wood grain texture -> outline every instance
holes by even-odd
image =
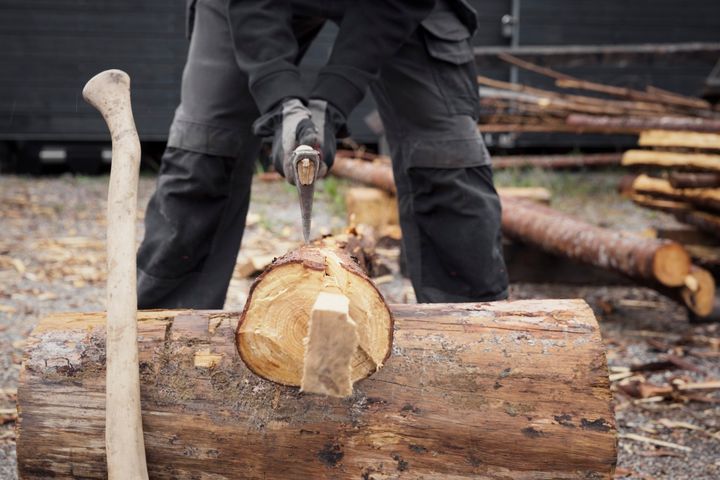
[[[668,151],[644,150],[627,150],[623,156],[622,163],[623,166],[641,167],[646,166],[660,168],[658,167],[685,169],[708,171],[720,171],[720,155],[716,155],[700,153],[688,153]]]
[[[616,438],[604,351],[596,322],[590,308],[580,300],[548,300],[450,305],[402,305],[391,307],[396,320],[393,353],[382,370],[355,385],[355,393],[350,399],[326,399],[261,379],[247,369],[237,354],[233,335],[238,313],[175,311],[140,312],[139,334],[144,432],[150,476],[155,479],[324,479],[486,479],[611,479],[616,459]],[[18,461],[21,478],[106,478],[103,436],[104,406],[104,314],[74,313],[48,317],[35,328],[28,341],[18,394],[19,407]],[[194,365],[197,351],[220,357],[210,368]]]

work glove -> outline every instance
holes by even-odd
[[[281,102],[269,112],[259,118],[253,125],[254,133],[259,136],[268,137],[273,136],[271,160],[277,171],[285,177],[290,184],[295,184],[295,173],[292,165],[291,154],[296,147],[302,144],[310,146],[320,151],[321,145],[319,132],[313,123],[311,114],[307,107],[297,98],[288,98]]]
[[[311,113],[313,122],[317,129],[319,136],[320,153],[322,162],[321,162],[326,169],[321,167],[321,176],[325,175],[333,165],[336,151],[337,137],[346,137],[348,134],[345,124],[346,120],[343,114],[331,104],[322,99],[310,99],[308,107]]]

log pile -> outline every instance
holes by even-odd
[[[512,240],[527,243],[550,253],[619,273],[639,283],[655,289],[687,306],[691,311],[700,316],[707,315],[712,310],[715,288],[713,277],[703,270],[693,265],[687,252],[680,244],[668,240],[650,239],[602,228],[564,214],[549,207],[499,192],[503,206],[502,223],[503,234]],[[364,160],[338,157],[332,171],[339,175],[381,188],[392,186],[391,192],[395,192],[391,167],[383,162],[368,162]]]
[[[694,132],[681,132],[647,131],[640,134],[639,145],[648,148],[629,150],[624,155],[622,165],[638,170],[642,170],[641,174],[626,178],[621,190],[637,204],[641,206],[666,212],[675,216],[677,220],[698,229],[715,238],[715,246],[720,246],[720,135]]]
[[[324,479],[400,478],[453,479],[490,478],[538,479],[612,478],[616,460],[616,431],[603,343],[596,320],[587,304],[578,300],[530,300],[487,304],[438,304],[390,306],[395,328],[392,354],[377,373],[357,382],[352,396],[344,399],[301,393],[297,387],[279,385],[254,374],[238,355],[236,340],[239,313],[212,311],[150,311],[138,313],[138,332],[142,411],[149,474],[152,479],[286,479],[291,478]],[[104,441],[105,343],[105,318],[103,313],[66,313],[41,320],[28,339],[18,390],[19,417],[17,454],[20,479],[107,478]]]
[[[650,86],[643,90],[608,85],[581,79],[526,61],[502,52],[498,57],[514,66],[552,79],[557,90],[542,89],[520,84],[505,82],[481,76],[477,77],[481,98],[480,130],[484,133],[501,132],[545,132],[578,133],[636,134],[649,129],[681,131],[720,132],[720,112],[714,110],[708,102],[699,98],[689,97]]]

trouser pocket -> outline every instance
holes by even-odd
[[[431,66],[438,87],[446,102],[449,113],[454,114],[468,115],[476,120],[479,115],[479,99],[476,78],[476,69],[472,47],[470,42],[471,34],[467,27],[461,22],[453,12],[446,10],[441,10],[432,13],[429,18],[422,22],[422,36],[429,56],[431,60]]]
[[[214,157],[178,149],[168,148],[163,158],[157,189],[148,205],[145,221],[145,236],[138,252],[138,267],[144,272],[158,279],[174,279],[200,270],[211,250],[214,237],[227,202],[230,191],[233,159]]]

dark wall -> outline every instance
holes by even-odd
[[[144,140],[164,140],[173,111],[179,99],[179,85],[187,44],[184,39],[185,18],[182,0],[0,0],[0,139],[107,139],[106,128],[96,112],[84,102],[81,96],[81,88],[91,76],[107,68],[119,68],[130,72],[133,83],[133,103],[137,126]]]
[[[80,89],[92,75],[106,68],[120,68],[129,72],[133,80],[133,102],[137,126],[143,140],[165,140],[173,112],[179,100],[179,87],[186,50],[184,0],[0,0],[0,140],[97,140],[106,138],[105,127],[97,114],[81,98]],[[720,41],[720,0],[520,0],[520,45],[644,43],[657,42]],[[553,68],[578,76],[616,84],[640,86],[648,83],[689,94],[699,94],[715,60],[692,58],[680,59],[671,56],[640,62],[625,62],[596,57],[555,61]],[[479,46],[508,46],[511,40],[502,35],[501,18],[512,10],[513,0],[473,0],[479,15],[478,31],[473,41]],[[332,44],[334,27],[328,26],[309,53],[305,63],[311,72],[327,60]],[[363,118],[374,108],[366,101],[350,121],[356,137],[363,141],[373,141],[375,136],[364,126]],[[482,74],[507,80],[510,68],[496,60],[479,62]],[[549,87],[548,79],[521,72],[520,81]]]

